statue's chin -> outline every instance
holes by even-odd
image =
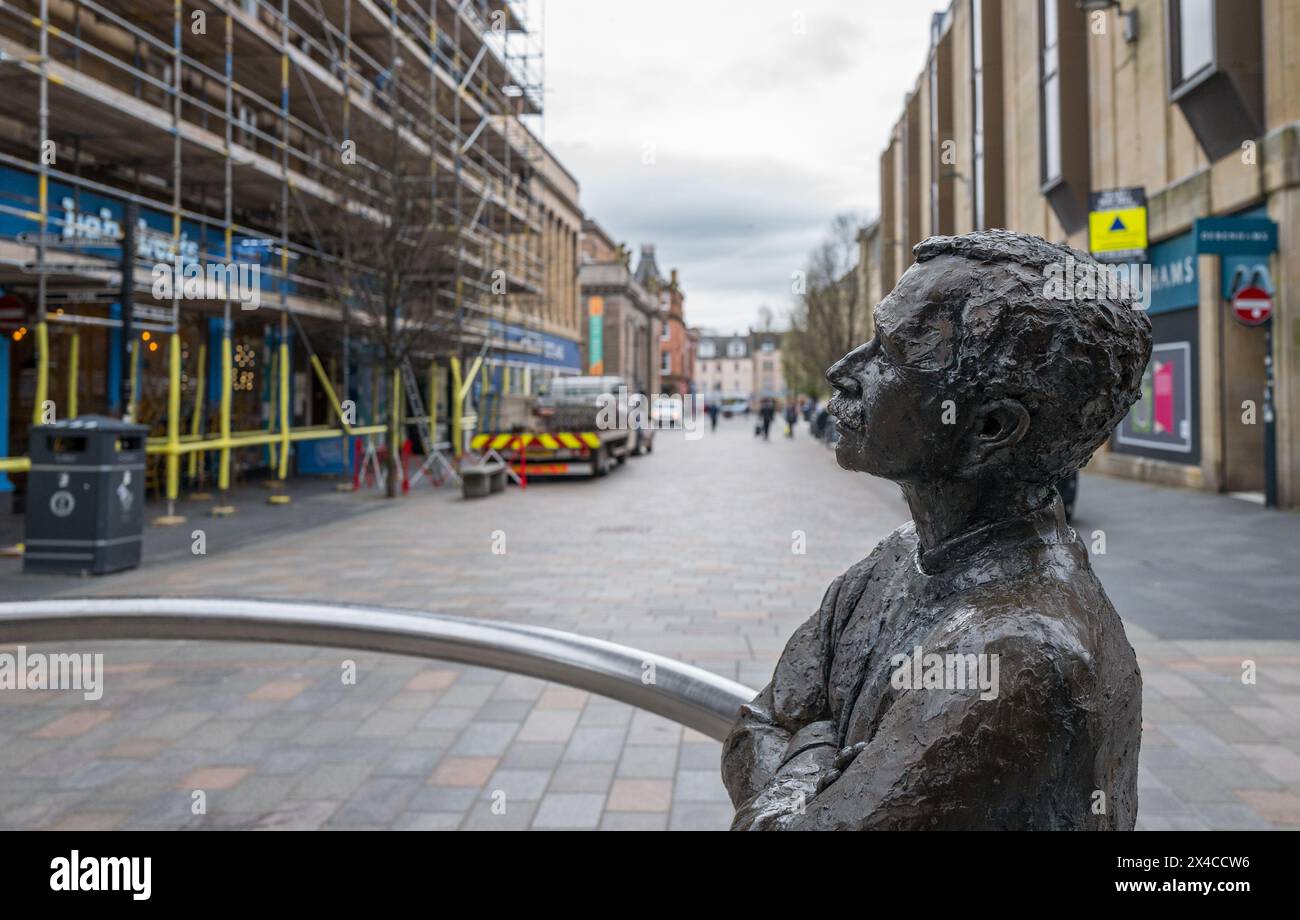
[[[867,455],[861,434],[856,432],[847,432],[842,435],[835,448],[837,461],[840,467],[846,470],[878,475]]]

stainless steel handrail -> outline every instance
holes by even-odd
[[[741,706],[756,695],[749,687],[694,666],[611,642],[546,628],[378,607],[219,598],[150,598],[76,599],[0,602],[0,643],[89,640],[209,640],[325,646],[422,657],[497,669],[571,685],[653,712],[722,741]]]

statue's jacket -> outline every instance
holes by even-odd
[[[1141,726],[1141,680],[1136,658],[1117,615],[1092,571],[1085,545],[1066,523],[1058,500],[1030,515],[993,525],[921,555],[915,529],[909,521],[831,584],[817,613],[797,630],[784,649],[770,684],[742,711],[723,748],[723,777],[737,811],[734,829],[1133,829],[1137,807],[1136,778]],[[995,690],[911,685],[919,661],[975,661],[958,655],[997,656]]]

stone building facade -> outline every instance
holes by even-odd
[[[863,232],[859,283],[876,302],[912,262],[911,246],[928,236],[996,226],[1032,233],[1090,251],[1090,195],[1129,188],[1145,196],[1148,248],[1133,265],[1152,274],[1144,299],[1152,317],[1156,350],[1147,394],[1092,461],[1093,468],[1117,475],[1213,491],[1259,494],[1265,481],[1265,330],[1237,323],[1229,307],[1230,296],[1249,280],[1271,292],[1278,499],[1281,506],[1300,507],[1300,130],[1300,6],[1283,0],[1134,0],[1087,12],[1074,0],[956,0],[933,20],[929,51],[880,160],[880,220]],[[1221,254],[1198,229],[1207,219],[1258,220],[1275,221],[1278,244],[1271,254]]]

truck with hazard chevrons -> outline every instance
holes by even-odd
[[[519,475],[529,477],[587,475],[602,477],[632,456],[652,452],[654,431],[638,425],[611,426],[598,424],[603,402],[627,392],[624,379],[613,376],[556,377],[533,403],[530,423],[512,426],[510,431],[481,431],[471,438],[470,449],[482,455],[493,451]],[[633,393],[627,400],[644,400]]]

